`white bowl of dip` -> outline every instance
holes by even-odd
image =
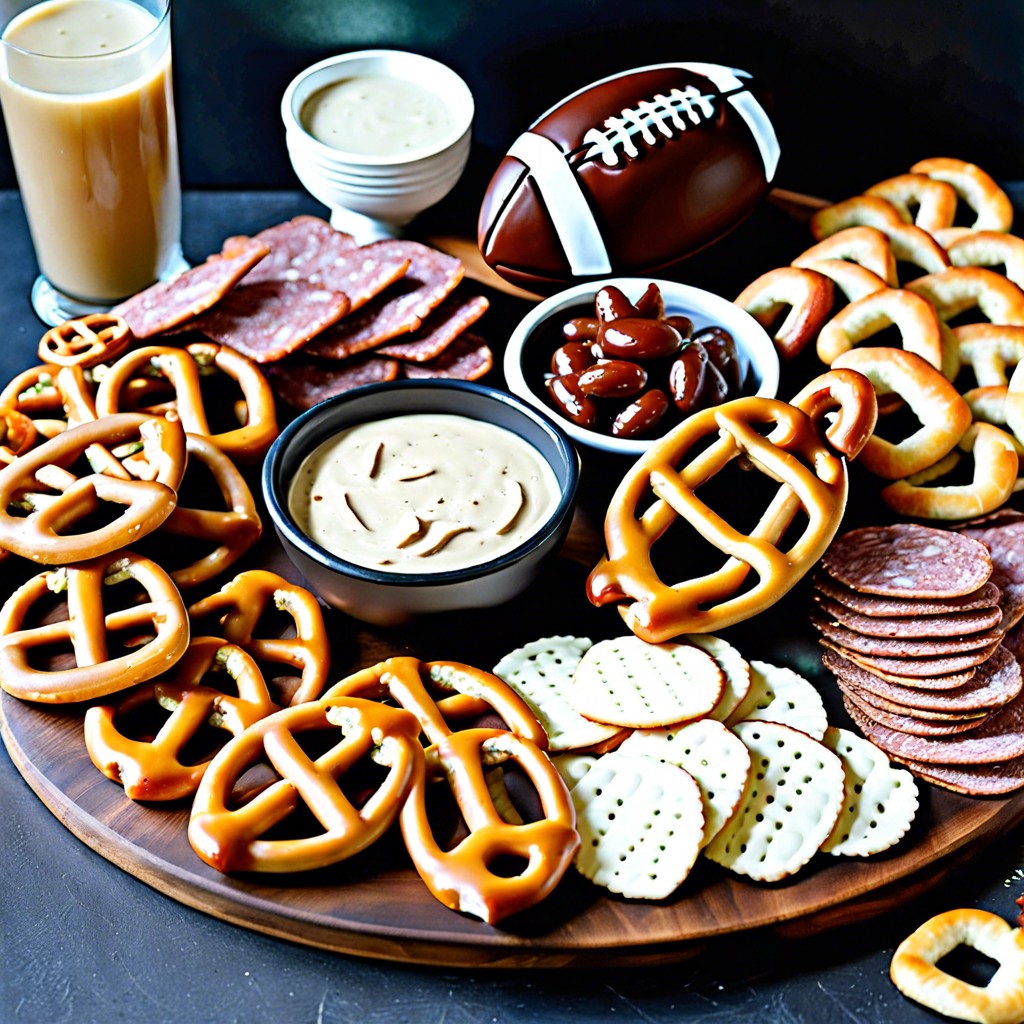
[[[419,54],[394,50],[365,50],[330,57],[304,70],[287,86],[280,105],[289,156],[299,180],[308,191],[331,209],[334,226],[345,229],[346,213],[372,218],[392,230],[401,227],[447,194],[461,176],[469,156],[474,100],[465,82],[449,67]]]
[[[565,433],[517,397],[484,385],[462,381],[424,380],[369,385],[330,399],[305,412],[284,429],[265,459],[261,483],[268,511],[286,553],[324,602],[363,621],[392,627],[421,614],[500,605],[516,596],[532,583],[563,543],[572,519],[579,477],[579,457]]]

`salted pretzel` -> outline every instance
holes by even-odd
[[[591,603],[627,602],[618,609],[631,630],[644,641],[658,643],[687,632],[710,632],[748,618],[780,599],[823,554],[841,521],[847,496],[846,461],[823,439],[819,426],[825,391],[839,406],[839,437],[858,443],[872,430],[878,410],[870,387],[851,388],[850,377],[829,372],[804,389],[800,397],[812,414],[779,400],[743,397],[691,416],[654,445],[630,468],[611,501],[605,522],[607,553],[589,575],[586,589]],[[756,525],[747,535],[732,526],[698,496],[699,489],[732,462],[758,470],[781,485]],[[679,519],[728,558],[720,569],[704,576],[671,584],[664,583],[652,563],[653,548]],[[799,513],[806,517],[806,523],[786,551],[778,547]],[[754,586],[742,590],[752,569],[758,578]]]
[[[1002,266],[1004,276],[1020,287],[1024,287],[1024,239],[1004,232],[990,231],[972,231],[962,235],[949,243],[947,250],[953,267],[979,266],[988,268]]]
[[[75,562],[98,556],[130,544],[156,529],[173,511],[186,460],[185,436],[178,422],[136,414],[120,414],[76,426],[43,443],[0,470],[0,546],[45,565]],[[117,471],[106,461],[100,470],[77,476],[71,468],[84,454],[128,446],[129,455],[139,448],[145,464],[152,469],[152,479],[137,479],[115,461]],[[114,520],[81,532],[70,532],[73,527],[103,506],[124,508]],[[27,510],[28,515],[15,514],[12,510]]]
[[[330,648],[322,613],[316,598],[307,590],[268,570],[248,570],[239,574],[216,592],[191,605],[188,610],[190,620],[198,622],[210,616],[216,621],[218,632],[250,654],[261,664],[280,665],[299,669],[300,675],[281,703],[298,704],[318,698],[323,690],[330,668]],[[266,615],[269,605],[290,616],[294,635],[278,637],[253,635]]]
[[[845,297],[848,303],[875,292],[884,290],[891,286],[877,274],[858,264],[845,259],[820,259],[807,262],[805,268],[826,276]]]
[[[1024,324],[1024,290],[1002,275],[982,267],[952,267],[940,273],[926,275],[908,283],[906,287],[930,301],[942,320],[947,321],[975,309],[992,323],[1004,325]]]
[[[93,313],[80,318],[71,319],[48,330],[39,341],[38,355],[45,363],[61,366],[76,366],[87,368],[116,359],[134,342],[134,336],[126,321],[117,315],[106,313]]]
[[[992,912],[967,908],[948,911],[930,918],[899,944],[890,965],[890,976],[894,984],[905,996],[945,1016],[981,1024],[1018,1024],[1024,1017],[1024,932]],[[986,986],[973,985],[940,969],[936,964],[960,945],[970,946],[1000,964]]]
[[[175,663],[188,646],[190,631],[184,604],[170,577],[156,563],[125,550],[80,563],[43,571],[15,590],[0,611],[0,683],[7,692],[26,700],[53,703],[77,702],[105,696],[156,677]],[[66,617],[31,625],[40,606],[46,604],[53,593],[66,593]],[[114,601],[116,588],[131,581],[143,589],[145,600],[107,611],[107,597]],[[38,667],[32,663],[37,650],[69,648],[73,666]],[[113,641],[123,638],[126,653],[112,657]]]
[[[187,832],[192,848],[208,864],[222,872],[289,872],[311,870],[343,861],[374,843],[394,822],[411,787],[423,784],[424,754],[419,739],[420,726],[412,713],[380,703],[338,696],[291,706],[256,722],[224,746],[207,769],[196,792]],[[347,774],[356,772],[362,761],[370,760],[390,770],[366,800],[347,794],[342,785]],[[304,805],[320,825],[312,833],[289,838],[267,838],[267,834]],[[250,799],[240,801],[233,795],[240,778],[262,761],[270,762],[272,778]],[[305,734],[326,733],[336,742],[315,758],[304,750],[301,741]],[[342,730],[327,718],[332,710]]]
[[[975,164],[952,158],[929,158],[917,162],[910,169],[911,173],[925,175],[935,180],[945,182],[952,186],[958,195],[975,213],[975,219],[969,227],[973,230],[1010,231],[1013,219],[1013,207],[1007,195],[989,174]]]
[[[882,488],[881,496],[888,506],[898,513],[909,517],[949,520],[968,520],[998,509],[1010,498],[1016,487],[1019,469],[1019,457],[1013,439],[1006,432],[991,424],[976,422],[970,426],[957,445],[959,452],[920,473]],[[974,457],[973,479],[964,484],[934,484],[949,474],[960,462],[959,451]]]
[[[426,773],[412,785],[400,814],[401,832],[414,866],[434,896],[445,905],[493,924],[538,903],[553,891],[574,858],[580,843],[573,804],[561,776],[543,751],[527,739],[502,730],[470,728],[443,737],[425,751]],[[511,762],[524,771],[539,797],[543,817],[529,822],[510,822],[497,808],[492,791],[491,768]],[[427,792],[437,780],[446,781],[469,833],[451,849],[445,849],[436,841],[427,808]],[[524,865],[513,874],[498,873],[493,866],[505,857]]]
[[[865,190],[865,195],[884,199],[894,207],[904,221],[914,223],[920,228],[930,233],[948,227],[954,223],[958,200],[956,190],[946,182],[931,178],[924,174],[904,173],[881,181]]]
[[[958,359],[962,367],[970,367],[974,375],[977,385],[983,387],[999,385],[1005,387],[1009,380],[1009,374],[1024,358],[1024,325],[1005,325],[983,322],[953,327],[952,335],[957,347]]]
[[[36,444],[40,435],[32,419],[13,407],[0,405],[0,463],[9,464]]]
[[[833,284],[830,279],[814,270],[794,267],[780,267],[763,274],[745,288],[735,300],[735,304],[745,310],[767,330],[771,331],[773,340],[781,355],[787,359],[794,358],[813,340],[830,315],[833,301]],[[781,313],[788,309],[786,316],[780,320]]]
[[[859,457],[859,462],[872,473],[886,479],[898,480],[926,469],[953,450],[971,425],[970,409],[951,383],[934,367],[915,353],[893,348],[869,347],[849,350],[834,361],[833,367],[854,370],[868,378],[879,395],[896,394],[907,404],[922,424],[914,433],[897,442],[875,435],[869,439]]]
[[[195,637],[169,674],[130,689],[115,705],[94,705],[85,712],[84,736],[90,759],[103,774],[122,785],[129,799],[145,801],[170,801],[192,796],[221,742],[200,760],[182,760],[183,752],[207,726],[227,737],[236,735],[255,722],[278,710],[254,661],[240,648],[217,637]],[[150,736],[127,735],[118,724],[162,711],[160,727]],[[216,675],[227,677],[227,686],[217,686]]]
[[[96,419],[96,413],[92,386],[81,367],[67,367],[57,368],[43,364],[23,371],[10,381],[0,394],[0,406],[10,407],[32,419],[40,433],[50,438],[70,426]]]
[[[807,267],[819,260],[838,259],[850,261],[868,269],[883,280],[889,287],[898,287],[896,260],[887,236],[878,228],[866,226],[845,228],[817,242],[793,260],[791,265],[798,267]]]
[[[1023,363],[1018,363],[1007,385],[1003,409],[1003,417],[1005,424],[1012,432],[1018,442],[1024,445],[1024,374]]]

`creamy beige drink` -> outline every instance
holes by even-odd
[[[3,30],[0,98],[14,162],[40,269],[50,284],[73,299],[110,305],[160,279],[180,258],[180,185],[172,92],[170,34],[166,0],[152,0],[147,7],[121,0],[48,0],[21,13]]]

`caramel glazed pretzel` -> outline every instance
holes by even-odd
[[[613,496],[605,522],[606,554],[586,581],[588,597],[594,605],[626,601],[618,609],[631,630],[642,639],[655,644],[684,633],[713,631],[749,618],[777,601],[813,566],[830,543],[843,517],[848,488],[845,458],[855,458],[873,432],[877,416],[876,394],[868,378],[852,370],[831,370],[809,383],[791,403],[756,397],[741,398],[693,415],[656,443],[632,467]],[[697,490],[734,460],[779,482],[779,489],[749,536],[737,531],[698,497]],[[719,570],[702,577],[669,585],[662,581],[651,562],[651,550],[677,520],[685,520],[701,537],[729,557]],[[788,551],[777,546],[800,511],[806,514],[807,524]],[[716,440],[685,464],[693,448],[717,434]],[[742,589],[752,568],[759,578],[753,587]],[[652,491],[655,499],[643,512],[639,507]],[[836,410],[838,416],[825,430],[826,416]],[[757,428],[771,426],[766,436]]]

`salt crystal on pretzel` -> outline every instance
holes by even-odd
[[[763,274],[745,288],[733,302],[745,310],[770,332],[776,346],[785,359],[794,358],[815,338],[832,311],[833,287],[830,279],[814,270],[796,267],[780,267]]]
[[[972,230],[1009,231],[1013,220],[1013,207],[1007,195],[989,174],[976,165],[959,159],[938,157],[920,160],[909,169],[911,173],[925,175],[936,180],[946,182],[954,188],[960,198],[974,210],[976,216],[971,226]]]
[[[904,221],[914,223],[920,228],[932,234],[937,230],[950,227],[954,223],[958,199],[956,191],[949,183],[918,173],[904,173],[881,181],[865,190],[865,195],[883,198],[894,206]]]
[[[787,725],[819,740],[823,737],[828,726],[827,716],[821,696],[809,681],[794,670],[754,659],[751,663],[751,689],[747,696],[725,720],[726,725],[733,726],[743,721],[771,721]]]
[[[946,248],[953,267],[979,266],[988,268],[1002,266],[1004,275],[1017,286],[1024,287],[1024,239],[1004,232],[992,231],[970,231],[951,241]]]

